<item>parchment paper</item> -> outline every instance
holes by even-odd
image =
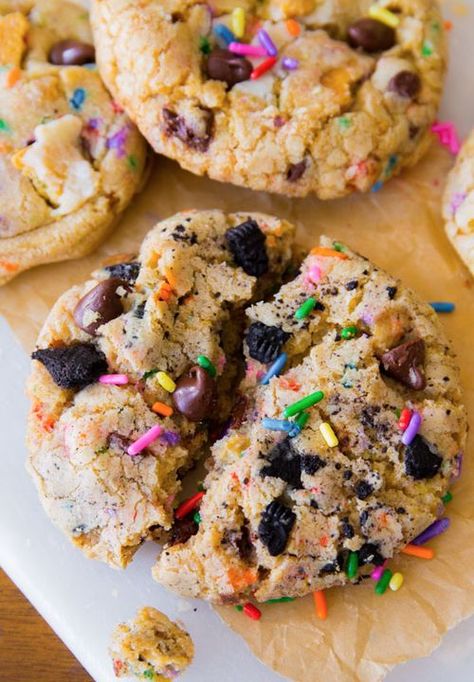
[[[435,142],[427,157],[415,168],[388,183],[380,192],[323,203],[315,199],[293,200],[244,190],[192,176],[168,160],[157,159],[148,186],[129,209],[114,234],[96,254],[85,259],[38,268],[24,274],[0,290],[0,313],[4,315],[28,351],[33,347],[36,334],[54,300],[68,287],[82,280],[108,256],[116,253],[135,254],[145,233],[158,220],[186,208],[221,208],[231,211],[266,211],[287,218],[298,225],[298,241],[309,248],[322,232],[347,243],[414,288],[426,300],[447,300],[456,302],[456,312],[442,319],[453,342],[461,363],[466,402],[472,415],[474,411],[474,363],[472,325],[474,318],[474,283],[444,236],[440,215],[440,201],[445,177],[453,158]],[[260,659],[288,678],[301,681],[347,682],[357,680],[376,682],[393,666],[409,659],[426,655],[438,645],[444,632],[474,612],[474,480],[474,469],[467,455],[462,480],[454,487],[454,499],[447,509],[453,525],[447,533],[431,543],[437,550],[437,559],[429,562],[406,557],[392,563],[404,573],[405,583],[399,593],[373,594],[374,583],[328,591],[329,617],[324,623],[316,618],[311,597],[290,603],[263,606],[263,618],[255,623],[230,607],[217,609],[222,619],[242,636]]]

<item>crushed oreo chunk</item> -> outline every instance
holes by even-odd
[[[386,289],[390,300],[393,300],[396,295],[397,291],[397,287],[393,286],[387,286]]]
[[[232,254],[235,262],[238,265],[249,275],[258,277],[266,273],[269,267],[269,262],[265,242],[265,236],[259,227],[257,222],[252,219],[248,220],[228,230],[225,235],[226,243]]]
[[[358,285],[358,281],[356,280],[350,280],[352,281],[348,281],[345,285],[346,290],[351,291],[357,289]]]
[[[364,500],[371,495],[373,491],[373,487],[369,483],[365,481],[360,481],[355,484],[354,489],[357,498],[363,500]]]
[[[260,322],[256,322],[251,324],[247,332],[246,341],[250,357],[260,362],[267,364],[273,361],[280,354],[283,344],[290,338],[290,334],[284,331],[278,327],[266,325]]]
[[[385,560],[383,556],[380,554],[379,549],[377,545],[372,543],[366,543],[358,550],[359,564],[363,565],[368,564],[373,564],[379,566],[383,564]]]
[[[298,489],[302,488],[301,475],[301,464],[300,457],[293,449],[290,438],[286,438],[282,442],[277,444],[270,452],[268,456],[270,463],[261,469],[260,474],[263,478],[268,476],[282,479],[292,487]]]
[[[346,538],[350,539],[354,537],[354,529],[351,523],[349,522],[348,517],[344,517],[342,520],[342,535]]]
[[[417,480],[433,478],[439,471],[442,461],[442,457],[432,450],[427,441],[420,435],[416,435],[412,442],[407,447],[405,453],[405,470],[407,474]]]
[[[165,131],[167,135],[176,137],[190,148],[200,152],[207,152],[212,138],[214,115],[212,111],[204,107],[197,107],[198,115],[195,121],[188,123],[185,118],[167,108],[163,108],[163,118],[165,126]]]
[[[37,350],[32,354],[32,358],[42,363],[48,371],[55,383],[60,387],[66,389],[81,389],[97,380],[100,375],[106,373],[108,369],[106,356],[91,343],[77,343],[69,346],[52,347]]]
[[[125,280],[131,283],[135,282],[139,274],[140,268],[141,267],[139,262],[133,261],[134,262],[121,263],[105,266],[104,269],[110,277],[114,277],[120,279]]]
[[[290,509],[274,499],[265,509],[262,515],[258,528],[258,535],[263,544],[267,547],[268,551],[271,556],[277,556],[283,553],[287,544],[289,535],[292,529],[296,519],[295,513]]]

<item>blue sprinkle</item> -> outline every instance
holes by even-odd
[[[297,436],[301,433],[302,429],[298,424],[294,423],[292,426],[292,428],[288,433],[289,437],[292,438],[296,437]]]
[[[450,302],[431,302],[430,304],[431,306],[436,312],[441,313],[450,313],[454,311],[455,309],[455,304]]]
[[[72,97],[68,100],[72,108],[77,111],[81,111],[80,110],[86,98],[86,91],[82,88],[78,88],[74,90]]]
[[[398,160],[398,158],[396,154],[392,154],[389,158],[387,166],[386,171],[385,171],[387,175],[391,173],[396,165]]]
[[[372,186],[371,191],[372,192],[377,192],[382,188],[383,184],[384,183],[380,180],[379,180]]]
[[[267,418],[263,418],[262,423],[263,427],[270,430],[290,432],[294,429],[295,424],[287,420],[282,420]]]
[[[286,363],[288,358],[287,354],[283,351],[276,359],[262,379],[260,383],[263,385],[267,385],[273,376],[278,376],[281,372]]]
[[[226,46],[232,42],[236,42],[236,38],[232,31],[228,27],[223,24],[218,24],[213,28],[216,37],[220,39],[224,42]]]

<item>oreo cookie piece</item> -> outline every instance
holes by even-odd
[[[258,528],[258,535],[263,544],[267,547],[268,551],[271,556],[277,556],[283,553],[287,544],[289,535],[292,529],[296,519],[295,513],[290,509],[274,499],[265,509],[262,515]]]
[[[110,277],[113,277],[125,280],[131,283],[135,282],[139,274],[140,268],[141,267],[139,262],[134,261],[132,262],[120,263],[107,266],[104,267],[104,270],[108,273]]]
[[[34,351],[31,357],[44,365],[54,381],[60,387],[66,389],[81,389],[91,383],[95,382],[100,375],[106,373],[108,369],[107,362],[104,354],[91,343],[77,343],[71,346],[51,347]]]
[[[433,451],[425,439],[420,435],[416,435],[411,444],[407,446],[405,453],[405,472],[417,480],[433,478],[438,472],[442,462],[442,457]]]
[[[301,473],[301,456],[296,453],[293,449],[290,439],[286,438],[282,442],[277,444],[270,452],[268,456],[270,463],[261,469],[260,475],[264,477],[268,476],[282,479],[292,487],[298,489],[302,488]]]
[[[241,267],[249,275],[258,277],[266,273],[269,268],[269,262],[265,244],[265,236],[254,219],[250,219],[227,231],[225,237],[228,247],[232,253],[235,263]]]
[[[358,550],[359,564],[363,565],[368,564],[373,564],[377,566],[382,565],[385,561],[384,557],[380,554],[379,549],[377,545],[372,543],[366,543]]]
[[[266,325],[260,322],[253,322],[247,331],[246,340],[250,357],[260,362],[267,364],[273,361],[280,353],[282,347],[291,335],[278,327]]]

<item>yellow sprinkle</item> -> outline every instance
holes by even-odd
[[[392,576],[389,583],[389,586],[392,591],[397,591],[402,587],[404,580],[403,574],[399,572],[395,572]]]
[[[320,425],[320,431],[326,443],[330,447],[336,447],[339,441],[332,428],[330,424],[325,422]]]
[[[400,19],[392,12],[375,4],[369,8],[369,16],[373,19],[377,20],[387,25],[392,28],[396,28],[400,23]]]
[[[170,393],[174,392],[176,388],[176,384],[166,372],[159,371],[156,376],[157,381],[163,389]]]
[[[233,32],[237,38],[243,38],[245,31],[245,13],[244,8],[238,7],[233,10],[231,18],[231,24]]]

